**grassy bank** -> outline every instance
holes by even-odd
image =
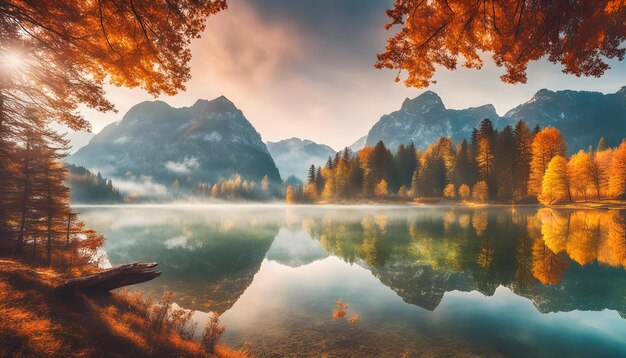
[[[169,328],[155,330],[146,301],[138,295],[125,293],[104,294],[95,296],[89,296],[78,293],[61,295],[53,289],[63,279],[55,270],[44,268],[36,268],[14,261],[0,260],[0,356],[122,356],[145,357],[151,356],[192,357],[245,357],[246,353],[234,351],[218,344],[214,354],[209,354],[202,344]]]

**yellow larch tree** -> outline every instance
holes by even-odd
[[[376,197],[381,198],[386,198],[388,195],[388,187],[387,182],[383,179],[376,185],[374,193]]]
[[[468,185],[464,184],[462,184],[459,189],[459,195],[462,200],[468,200],[470,196],[470,189]]]
[[[450,183],[448,184],[447,184],[443,192],[444,197],[450,199],[454,199],[456,196],[456,189],[454,185],[455,184]]]
[[[613,149],[605,149],[607,150],[599,151],[595,152],[593,159],[592,176],[594,180],[594,185],[596,189],[597,198],[600,199],[607,196],[609,191],[609,170],[612,158],[614,152]]]
[[[537,195],[541,193],[543,176],[552,158],[558,155],[564,157],[566,154],[566,146],[564,138],[556,128],[552,127],[546,127],[537,134],[533,140],[532,149],[531,169],[528,181],[528,193],[532,195]]]
[[[550,162],[544,176],[542,181],[541,192],[537,197],[540,202],[545,205],[550,205],[568,198],[569,196],[569,192],[567,166],[567,162],[565,158],[557,154]]]
[[[608,180],[609,192],[612,197],[621,198],[626,198],[626,141],[623,141],[619,147],[614,152],[608,170]]]
[[[487,201],[488,193],[488,187],[485,181],[478,181],[474,186],[472,192],[472,197],[475,201],[479,202],[483,202]]]
[[[295,204],[296,202],[296,196],[293,188],[291,184],[287,187],[285,201],[287,205]]]
[[[582,196],[587,201],[587,192],[593,188],[594,179],[592,175],[593,171],[593,161],[591,157],[587,152],[580,150],[579,152],[571,156],[567,164],[567,173],[571,188],[580,198]]]

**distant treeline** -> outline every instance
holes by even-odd
[[[490,119],[484,119],[478,128],[473,129],[470,141],[464,140],[456,144],[449,138],[443,137],[423,151],[417,150],[413,144],[399,146],[394,154],[381,141],[354,153],[347,148],[330,158],[323,167],[310,166],[307,183],[302,187],[291,187],[287,189],[286,202],[336,201],[358,199],[408,199],[424,197],[445,197],[462,200],[516,202],[533,201],[537,199],[546,204],[567,200],[580,200],[624,197],[626,178],[626,141],[616,148],[609,148],[602,138],[595,150],[581,151],[566,159],[566,147],[565,140],[559,131],[552,127],[530,129],[525,122],[519,120],[514,127],[508,126],[499,131],[495,130]]]
[[[66,182],[70,189],[71,202],[76,203],[118,203],[124,201],[118,189],[114,187],[111,180],[103,177],[100,172],[94,174],[86,168],[82,166],[76,166],[71,164],[67,164],[68,173]]]
[[[254,181],[250,181],[243,179],[239,174],[235,174],[232,178],[225,180],[220,180],[214,183],[198,183],[196,194],[214,199],[227,200],[241,200],[264,201],[278,198],[279,192],[275,185],[271,183],[268,175],[265,175],[259,185]],[[171,186],[175,195],[179,192],[179,184],[177,179]]]

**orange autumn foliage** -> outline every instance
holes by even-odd
[[[0,260],[0,353],[2,357],[14,356],[35,357],[52,356],[59,357],[82,356],[123,356],[144,357],[167,356],[202,357],[248,357],[246,351],[236,351],[219,344],[215,348],[214,354],[210,354],[201,343],[178,331],[187,311],[173,308],[157,330],[154,324],[159,306],[153,306],[151,300],[145,298],[139,293],[129,293],[125,291],[103,296],[90,296],[79,294],[57,295],[53,288],[63,279],[59,273],[51,269],[32,268],[18,262]]]
[[[593,159],[587,152],[580,150],[579,152],[571,156],[567,164],[567,174],[571,189],[579,197],[583,197],[586,201],[588,192],[592,192],[593,188],[594,178],[592,174],[593,172]]]
[[[458,61],[463,58],[463,67],[479,69],[483,66],[482,53],[489,52],[496,66],[506,68],[506,73],[500,77],[505,83],[527,83],[526,70],[529,63],[545,57],[553,63],[562,63],[564,72],[578,76],[601,76],[609,67],[606,60],[614,58],[622,60],[626,51],[621,45],[626,38],[624,19],[626,15],[626,3],[622,0],[600,0],[596,1],[578,0],[547,0],[533,1],[507,0],[470,1],[460,0],[396,0],[392,9],[386,12],[391,20],[386,28],[390,29],[397,24],[403,28],[388,40],[385,52],[377,56],[376,67],[408,71],[408,75],[404,82],[408,86],[423,88],[435,83],[432,79],[439,66],[450,70],[457,69]]]
[[[6,75],[0,87],[0,96],[4,101],[5,110],[0,109],[0,118],[12,116],[19,117],[35,110],[36,116],[63,123],[74,129],[89,129],[90,125],[77,110],[80,103],[101,111],[114,110],[113,104],[105,98],[103,86],[106,81],[118,86],[141,87],[154,96],[163,93],[172,95],[184,89],[184,84],[190,77],[189,62],[191,58],[189,47],[191,40],[200,36],[205,27],[206,18],[226,8],[226,0],[200,1],[190,0],[170,1],[164,0],[78,1],[70,0],[40,1],[8,0],[0,4],[0,32],[2,36],[0,55],[18,57],[20,66]]]
[[[348,320],[348,324],[352,325],[353,324],[357,323],[359,320],[360,319],[358,315],[355,315],[351,316]]]
[[[533,276],[545,285],[551,284],[555,284],[561,281],[563,275],[569,266],[569,262],[563,257],[556,254],[546,246],[545,242],[541,239],[536,239],[532,248],[532,254],[533,258],[532,269]]]
[[[336,320],[344,318],[347,314],[348,305],[344,304],[345,303],[341,300],[336,301],[336,309],[332,312],[332,316],[334,320]]]
[[[568,198],[569,192],[567,161],[564,157],[558,155],[553,157],[549,163],[542,180],[541,191],[538,198],[541,203],[545,205],[550,205]]]
[[[559,155],[563,157],[566,155],[566,146],[565,141],[559,130],[553,127],[546,127],[537,134],[534,139],[532,145],[532,157],[530,165],[530,175],[528,179],[528,190],[529,194],[539,195],[541,192],[543,177],[548,165],[553,157]]]
[[[614,151],[608,171],[608,176],[609,192],[612,197],[622,198],[626,198],[626,141],[623,141],[619,147]]]

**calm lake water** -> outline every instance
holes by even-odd
[[[319,206],[225,205],[221,206],[159,206],[77,207],[87,224],[108,238],[105,250],[112,265],[138,261],[157,261],[163,276],[136,287],[157,297],[167,290],[175,291],[177,305],[198,310],[195,317],[202,325],[211,311],[220,312],[227,329],[222,341],[237,348],[248,342],[252,352],[260,356],[368,356],[399,357],[406,352],[411,356],[543,356],[626,357],[626,236],[623,211],[559,211],[550,209],[510,208],[476,209],[437,207],[353,206]],[[338,299],[348,306],[345,319],[332,319]]]

